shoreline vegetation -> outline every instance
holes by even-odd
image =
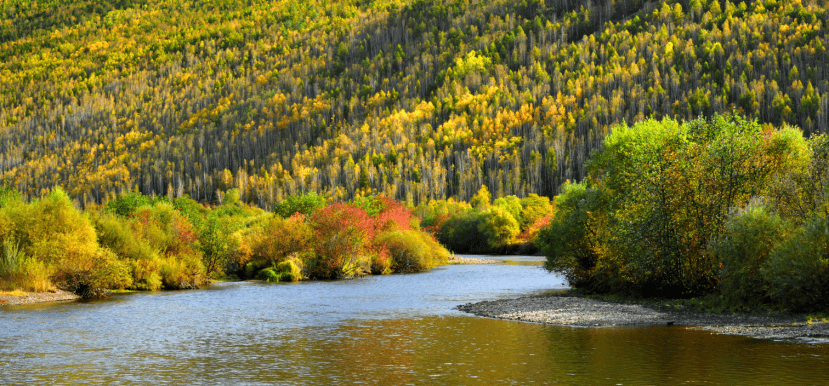
[[[393,200],[381,197],[365,197],[346,203],[327,203],[323,197],[313,194],[288,198],[270,212],[241,203],[235,190],[226,191],[223,203],[213,207],[202,205],[188,198],[149,197],[136,193],[124,194],[99,207],[89,207],[80,212],[59,187],[28,203],[13,189],[4,188],[0,193],[0,291],[44,293],[35,297],[48,298],[59,289],[87,298],[105,297],[112,290],[148,290],[197,288],[210,282],[211,278],[229,280],[297,281],[319,279],[345,279],[367,275],[424,271],[447,261],[451,255],[431,234],[420,228],[420,221],[409,208]]]
[[[197,288],[214,280],[261,280],[270,282],[324,279],[347,279],[368,275],[419,272],[447,262],[452,256],[444,244],[452,245],[456,253],[471,250],[479,253],[533,251],[532,240],[549,220],[552,209],[549,199],[532,194],[522,200],[512,195],[492,200],[486,187],[481,187],[472,205],[452,200],[433,200],[415,207],[381,196],[358,197],[347,203],[333,202],[315,193],[290,196],[268,211],[241,202],[236,188],[223,192],[221,205],[204,205],[188,197],[146,196],[136,192],[125,193],[97,206],[87,205],[82,212],[59,186],[28,203],[15,189],[3,186],[0,193],[0,291],[52,292],[59,288],[86,298],[104,297],[112,290],[172,290]]]
[[[807,139],[797,127],[762,125],[735,114],[696,119],[682,123],[669,119],[618,126],[604,140],[604,146],[587,161],[588,176],[580,183],[565,183],[555,201],[555,212],[549,226],[541,230],[536,241],[547,257],[546,269],[563,274],[572,287],[587,293],[639,297],[659,297],[707,302],[719,310],[736,312],[767,308],[784,313],[825,312],[829,309],[829,155],[829,136],[815,133]]]
[[[83,299],[82,297],[74,293],[58,289],[54,289],[44,292],[29,292],[18,290],[9,291],[0,291],[0,306],[14,306],[39,303],[70,302]],[[445,264],[467,264],[471,265],[494,264],[504,263],[504,259],[494,259],[483,257],[470,257],[454,255],[445,260]],[[253,279],[249,281],[267,281],[261,280]],[[210,282],[220,282],[220,280]],[[122,291],[125,292],[134,292],[132,291]]]

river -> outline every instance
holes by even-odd
[[[526,257],[516,264],[443,266],[421,274],[374,276],[354,280],[272,284],[249,282],[218,283],[202,290],[117,295],[108,300],[71,303],[0,307],[0,384],[273,384],[296,385],[362,384],[371,385],[434,384],[579,384],[824,384],[829,374],[829,345],[791,343],[722,335],[681,327],[575,328],[479,318],[451,309],[462,303],[538,294],[565,288],[562,278],[545,272]]]

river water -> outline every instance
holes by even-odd
[[[585,328],[553,326],[478,318],[451,309],[463,303],[544,293],[565,287],[563,279],[542,270],[525,256],[517,264],[444,266],[421,274],[377,276],[345,281],[270,284],[246,282],[216,284],[204,290],[119,295],[104,301],[0,307],[0,384],[270,384],[303,385],[355,384],[378,385],[428,384],[452,385],[527,384],[655,384],[825,384],[829,375],[829,344],[801,344],[719,335],[683,327]]]

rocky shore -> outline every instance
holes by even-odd
[[[458,310],[485,317],[558,325],[590,327],[673,325],[706,330],[719,333],[769,339],[794,339],[811,341],[829,338],[829,323],[809,323],[805,315],[787,315],[771,316],[749,315],[730,315],[690,311],[658,310],[646,304],[634,304],[591,299],[576,295],[560,294],[551,296],[541,296],[474,303],[458,306]]]
[[[33,293],[21,293],[19,297],[18,294],[10,294],[8,293],[0,294],[0,306],[22,305],[27,304],[47,302],[73,301],[81,298],[73,293],[57,289],[53,292]]]
[[[466,256],[456,255],[449,259],[449,264],[500,264],[504,262],[504,259],[496,259],[480,257],[472,257]]]

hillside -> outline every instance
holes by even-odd
[[[205,1],[1,0],[0,5],[0,179],[32,198],[59,184],[79,203],[104,201],[124,190],[218,202],[226,189],[238,188],[244,201],[268,208],[291,193],[319,191],[338,201],[375,192],[413,203],[452,196],[466,201],[484,184],[496,195],[555,194],[563,181],[584,176],[584,162],[615,124],[640,122],[649,117],[685,120],[732,110],[766,124],[795,124],[807,134],[826,131],[829,96],[826,45],[829,1],[682,1],[598,0],[586,3],[569,0],[343,0]]]

